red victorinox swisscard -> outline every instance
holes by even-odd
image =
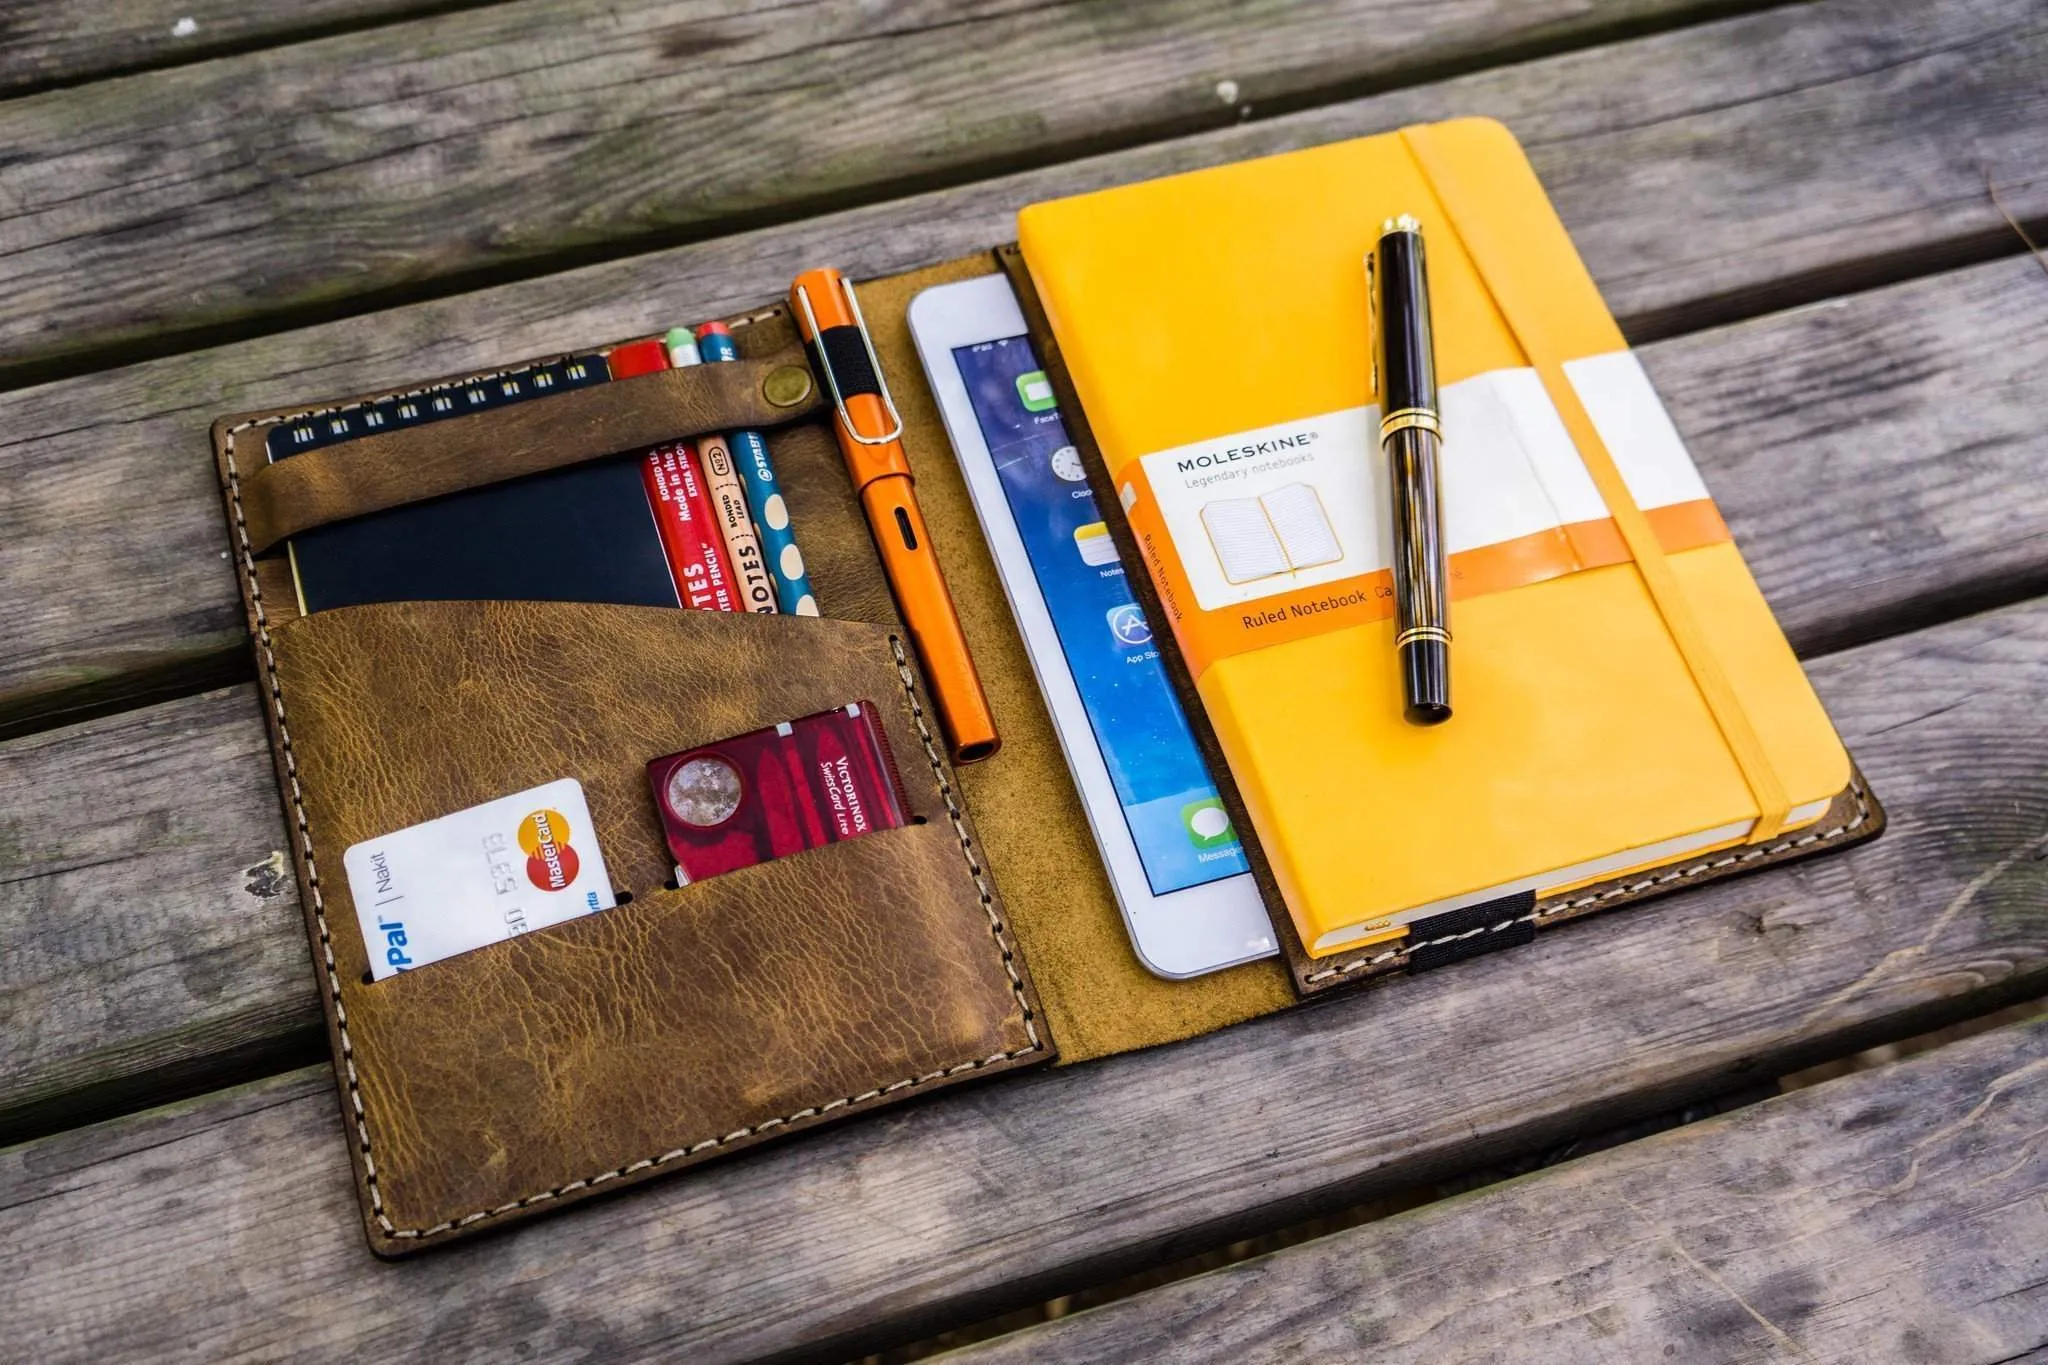
[[[901,787],[884,732],[864,701],[658,759],[649,764],[649,776],[681,885],[908,822]]]

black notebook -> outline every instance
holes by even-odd
[[[679,607],[681,603],[642,480],[640,457],[632,454],[415,503],[303,532],[288,544],[303,612],[358,604],[408,600],[543,600]],[[481,381],[433,387],[381,402],[314,414],[272,428],[265,447],[272,461],[403,426],[424,424],[611,380],[604,356],[589,353]]]

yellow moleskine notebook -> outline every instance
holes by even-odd
[[[1495,122],[1462,119],[1035,205],[1020,215],[1020,244],[1121,502],[1302,943],[1313,957],[1398,935],[1428,917],[1529,890],[1542,895],[1817,821],[1850,780],[1850,761],[1647,378],[1625,343],[1514,138]],[[1450,555],[1453,719],[1432,729],[1404,722],[1392,640],[1387,481],[1378,446],[1365,261],[1384,219],[1406,211],[1421,220],[1427,246],[1445,435],[1443,484]]]

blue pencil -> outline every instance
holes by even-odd
[[[773,574],[778,608],[784,614],[818,616],[819,610],[791,524],[790,516],[763,437],[756,431],[740,430],[727,433],[727,440],[744,480],[749,510]],[[726,325],[714,322],[700,326],[694,337],[704,362],[736,361],[740,356]],[[683,337],[671,333],[672,350]]]

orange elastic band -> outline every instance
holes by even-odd
[[[1778,835],[1792,807],[1783,782],[1694,613],[1651,525],[1632,495],[1564,369],[1564,357],[1551,341],[1540,309],[1531,305],[1502,245],[1483,213],[1465,211],[1472,205],[1449,158],[1435,150],[1430,129],[1414,126],[1400,132],[1474,263],[1483,282],[1554,403],[1698,689],[1720,729],[1760,811],[1749,839],[1752,844]]]

